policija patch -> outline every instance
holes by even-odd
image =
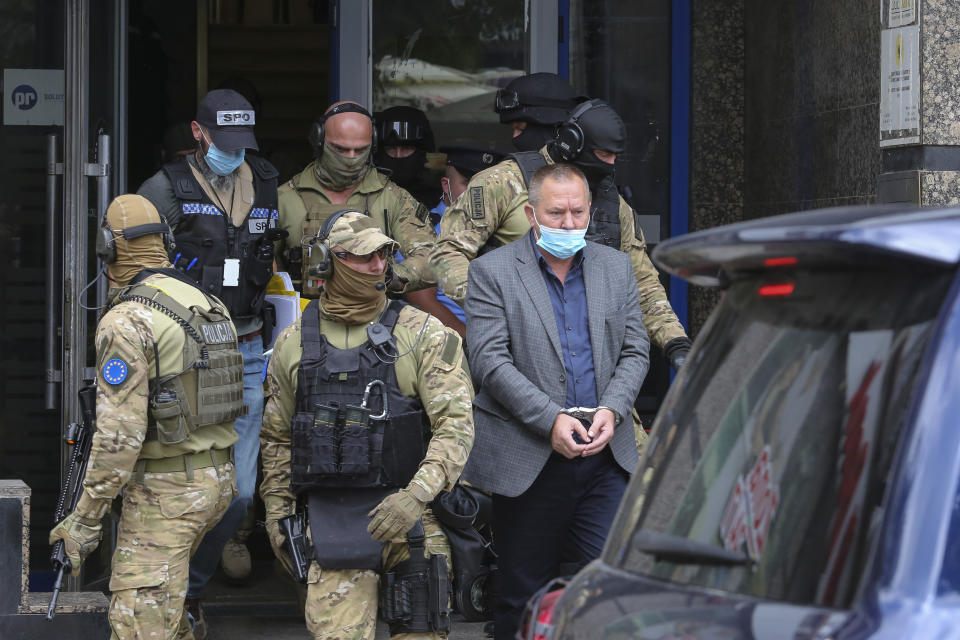
[[[471,213],[472,219],[478,220],[485,218],[483,199],[483,188],[478,186],[470,187],[470,195],[472,212]]]

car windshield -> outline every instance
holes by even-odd
[[[923,355],[951,277],[941,272],[911,273],[906,269],[896,272],[784,272],[784,277],[740,280],[731,286],[701,335],[702,347],[677,379],[655,423],[648,456],[632,480],[606,551],[609,563],[659,579],[796,603],[846,607],[853,597],[879,517],[887,477]]]

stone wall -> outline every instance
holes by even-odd
[[[877,178],[881,170],[879,140],[879,77],[880,25],[876,0],[853,0],[844,3],[804,0],[745,0],[693,2],[691,165],[690,231],[804,209],[872,203],[876,200]],[[717,292],[690,287],[690,329],[695,335],[718,298]]]

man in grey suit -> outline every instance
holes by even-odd
[[[629,477],[639,461],[631,421],[632,407],[648,368],[649,343],[643,323],[629,256],[616,250],[584,240],[590,214],[590,193],[585,176],[572,165],[556,164],[543,167],[531,179],[526,214],[532,227],[529,235],[471,262],[465,307],[471,373],[479,390],[474,402],[475,444],[462,476],[472,484],[493,493],[493,523],[498,560],[500,593],[494,616],[496,640],[513,638],[525,600],[557,573],[560,563],[585,563],[599,555]]]

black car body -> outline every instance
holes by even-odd
[[[601,557],[575,576],[537,630],[543,638],[746,639],[789,638],[960,638],[960,279],[960,210],[859,207],[805,212],[708,230],[664,242],[654,253],[655,262],[674,276],[724,289],[723,299],[708,320],[656,419],[646,454],[631,482]]]

